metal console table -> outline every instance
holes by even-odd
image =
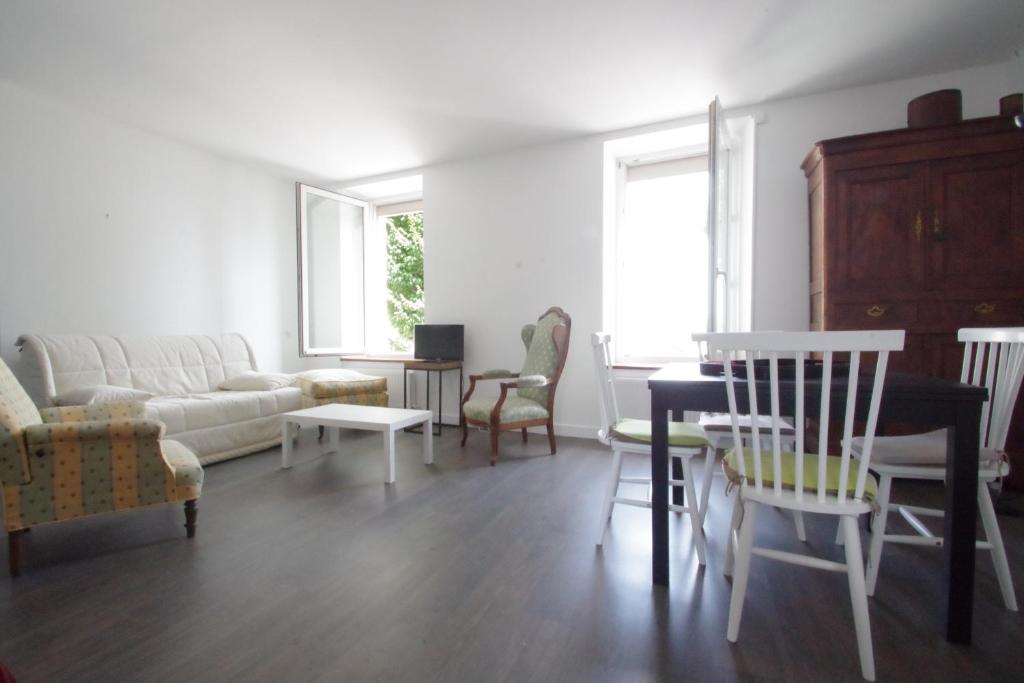
[[[432,371],[437,373],[438,416],[433,434],[439,437],[443,426],[458,427],[459,424],[443,423],[442,419],[443,401],[443,374],[448,371],[457,370],[459,375],[459,398],[463,393],[463,361],[439,361],[413,360],[404,362],[403,373],[403,407],[408,408],[408,372],[413,371],[422,371],[426,373],[427,380],[426,387],[426,409],[431,411],[430,402],[431,394],[430,387],[431,383],[430,378]],[[418,433],[417,429],[421,428],[410,427],[405,430]]]

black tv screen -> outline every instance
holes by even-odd
[[[427,360],[454,361],[461,361],[464,357],[463,343],[464,339],[464,325],[458,324],[421,324],[414,327],[414,355],[416,359]]]

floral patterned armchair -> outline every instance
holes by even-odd
[[[462,447],[466,443],[469,424],[490,430],[491,450],[490,464],[496,464],[498,457],[498,438],[501,431],[521,430],[523,441],[527,441],[527,427],[545,425],[552,455],[556,452],[553,418],[555,391],[566,360],[571,326],[571,317],[558,307],[552,307],[541,316],[537,323],[524,326],[520,335],[528,352],[521,371],[493,370],[469,376],[469,387],[461,403]],[[497,398],[486,397],[472,398],[478,381],[501,379],[500,394]],[[509,395],[509,389],[516,389],[515,395]]]
[[[38,410],[6,364],[0,359],[0,469],[11,576],[19,574],[22,536],[31,527],[112,511],[118,511],[167,502],[184,501],[187,536],[193,538],[204,472],[194,454],[176,441],[162,440],[163,423],[143,418],[143,406],[139,403],[112,403]]]

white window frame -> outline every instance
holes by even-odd
[[[365,278],[365,249],[366,227],[370,218],[370,204],[358,198],[296,182],[297,227],[299,322],[299,352],[301,357],[329,356],[364,352],[366,331],[365,308],[366,283]],[[363,342],[359,348],[341,346],[337,347],[314,347],[310,345],[310,317],[308,289],[309,285],[308,279],[309,267],[306,245],[308,245],[306,197],[311,194],[359,207],[363,212],[362,234],[363,250],[363,284],[363,295],[362,310],[356,314],[362,318]]]
[[[731,170],[722,182],[727,191],[719,206],[725,209],[725,228],[716,230],[709,217],[707,228],[712,239],[708,252],[709,266],[716,255],[715,242],[719,245],[715,267],[709,271],[709,277],[726,311],[726,319],[717,323],[718,328],[733,331],[744,331],[752,329],[754,281],[753,262],[754,237],[753,224],[754,145],[755,119],[751,116],[725,119],[715,100],[716,116],[720,134],[718,152],[728,158],[719,160],[719,166]],[[679,127],[606,141],[604,159],[604,238],[602,300],[603,328],[612,332],[613,357],[616,364],[644,366],[699,359],[699,346],[694,342],[692,356],[623,356],[616,347],[618,283],[617,255],[619,251],[618,239],[623,217],[627,167],[683,158],[708,157],[710,153],[710,118],[698,117]],[[709,173],[709,191],[716,178]]]

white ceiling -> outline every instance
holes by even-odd
[[[1024,41],[1024,2],[1017,0],[371,0],[0,0],[0,78],[56,96],[130,124],[306,180],[362,177],[535,143],[668,119],[699,112],[716,92],[726,107],[1008,60]]]

